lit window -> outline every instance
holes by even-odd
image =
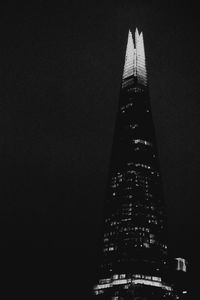
[[[176,258],[177,262],[177,270],[180,271],[186,272],[187,267],[186,264],[186,260],[183,258]]]
[[[138,167],[142,167],[147,169],[151,169],[151,167],[147,165],[140,163],[136,163],[135,166]]]
[[[145,140],[139,139],[133,139],[133,143],[136,144],[140,143],[145,145],[148,146],[152,146],[152,143],[149,142]]]
[[[104,283],[108,283],[112,280],[109,278],[105,278],[107,279],[101,279],[100,278],[99,283],[103,284]]]
[[[124,289],[128,289],[129,287],[128,283],[127,285],[124,285]]]
[[[114,247],[109,247],[108,249],[109,251],[113,251],[114,249]]]
[[[134,129],[138,127],[138,124],[134,124],[134,125],[131,124],[129,125],[131,129]]]
[[[104,290],[96,290],[94,291],[95,295],[103,294],[104,292]]]

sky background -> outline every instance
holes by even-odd
[[[101,242],[102,211],[115,121],[128,32],[129,27],[134,31],[136,26],[143,31],[149,78],[151,103],[156,132],[169,226],[169,245],[172,255],[187,257],[190,264],[189,283],[191,287],[191,294],[187,299],[193,299],[198,287],[198,278],[194,277],[199,268],[199,237],[200,220],[199,216],[200,140],[200,105],[199,92],[200,68],[199,17],[198,8],[194,1],[150,1],[81,1],[63,1],[52,3],[44,1],[23,3],[16,1],[3,1],[0,8],[0,180],[0,247],[10,257],[2,256],[7,270],[6,281],[10,279],[11,273],[15,284],[18,279],[21,283],[16,285],[17,290],[29,293],[38,293],[40,285],[44,294],[61,293],[68,298],[70,291],[74,291],[73,299],[85,298],[89,300],[89,291],[95,281]],[[18,270],[23,270],[23,276],[19,277]]]

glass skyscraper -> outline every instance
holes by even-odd
[[[104,211],[104,229],[102,254],[99,272],[99,280],[93,290],[95,298],[108,300],[133,299],[143,300],[154,299],[182,299],[187,292],[179,282],[182,274],[186,272],[186,261],[182,258],[170,259],[168,252],[166,216],[157,148],[150,104],[143,36],[136,28],[134,36],[129,30],[119,101],[110,165]]]

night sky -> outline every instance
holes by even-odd
[[[0,265],[5,264],[4,279],[13,287],[16,283],[17,295],[39,295],[39,287],[44,298],[54,293],[57,300],[63,294],[64,298],[69,298],[70,291],[75,291],[71,299],[89,299],[89,292],[95,281],[100,251],[102,223],[102,211],[121,79],[127,38],[129,27],[134,31],[136,26],[143,31],[149,78],[151,103],[156,132],[169,226],[169,244],[172,255],[185,257],[189,260],[190,268],[189,282],[191,287],[191,294],[187,299],[193,299],[199,284],[195,274],[199,270],[200,186],[200,134],[200,49],[199,34],[200,30],[199,11],[194,1],[97,1],[64,1],[52,3],[45,1],[22,3],[15,1],[4,1],[0,8],[0,190],[0,247],[4,253]],[[23,275],[19,275],[19,269]]]

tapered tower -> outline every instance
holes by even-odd
[[[176,289],[173,281],[172,270],[176,268],[169,258],[167,243],[167,236],[166,217],[157,148],[149,98],[148,83],[143,36],[136,28],[134,38],[129,30],[119,101],[119,105],[117,115],[106,194],[104,213],[104,227],[102,257],[99,272],[99,281],[94,288],[94,295],[100,299],[110,299],[114,300],[121,299],[175,299],[183,294],[181,288]]]

